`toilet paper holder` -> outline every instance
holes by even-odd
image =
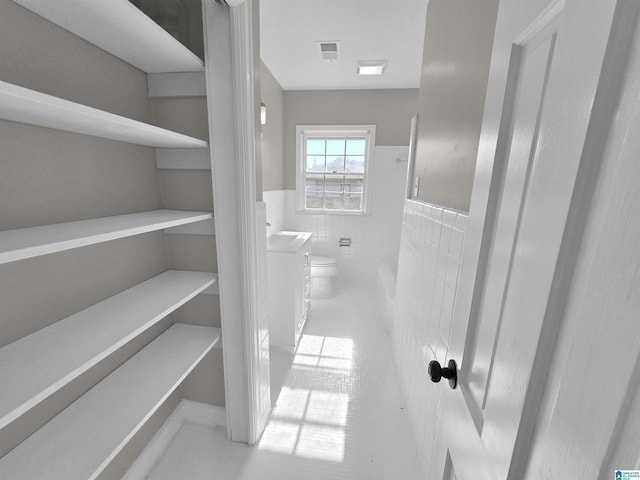
[[[351,245],[351,238],[345,237],[341,237],[339,240],[339,246],[342,247],[350,247]]]

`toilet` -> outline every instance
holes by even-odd
[[[334,291],[332,283],[332,277],[336,275],[339,271],[337,262],[334,258],[323,256],[310,255],[310,262],[311,288],[311,299],[323,299],[332,298],[334,295]]]

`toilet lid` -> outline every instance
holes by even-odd
[[[337,265],[337,261],[333,258],[324,256],[319,256],[311,255],[310,258],[310,264],[313,266],[332,266]]]

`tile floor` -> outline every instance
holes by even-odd
[[[253,447],[227,441],[225,429],[185,424],[148,477],[152,480],[186,479],[265,480],[349,479],[356,480],[414,480],[423,478],[392,356],[390,341],[384,330],[373,292],[362,289],[351,288],[330,300],[314,300],[311,313],[295,356],[274,350],[272,360],[272,395],[277,398],[271,419],[259,443]]]

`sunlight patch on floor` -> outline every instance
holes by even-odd
[[[325,337],[314,335],[304,335],[300,341],[296,354],[293,361],[293,365],[299,367],[319,367],[334,370],[350,371],[352,367],[353,345],[353,340],[348,338],[341,338]]]
[[[284,386],[277,400],[277,406],[272,415],[271,420],[260,442],[258,449],[280,453],[335,462],[343,462],[345,455],[345,428],[347,421],[350,396],[346,393],[317,389],[295,388]],[[292,364],[293,369],[307,369],[324,371],[348,372],[352,369],[353,339],[337,338],[314,335],[304,335],[300,342]],[[325,388],[332,387],[326,384]]]

